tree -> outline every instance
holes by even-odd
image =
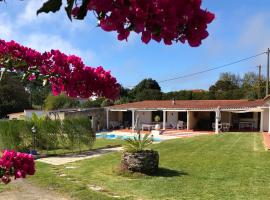
[[[17,112],[21,112],[25,109],[29,109],[30,108],[29,95],[26,91],[22,83],[16,76],[16,75],[9,73],[5,73],[7,74],[4,74],[1,81],[0,82],[0,118],[6,117],[9,113]]]
[[[104,98],[98,98],[94,100],[89,99],[89,100],[83,103],[82,103],[81,107],[86,108],[101,107],[102,102],[106,99]]]
[[[162,99],[162,94],[161,89],[158,83],[154,80],[150,78],[146,79],[144,79],[139,83],[132,89],[131,94],[134,98],[136,101],[147,100],[158,100]]]
[[[179,91],[170,92],[166,93],[163,93],[163,99],[166,100],[173,100],[171,99],[180,100],[191,100],[192,98],[192,91],[186,90],[181,90]]]
[[[223,72],[225,73],[221,73],[219,79],[219,80],[231,82],[233,86],[234,85],[240,87],[242,83],[242,80],[240,76],[229,72]]]
[[[52,86],[48,85],[43,86],[41,82],[37,80],[36,80],[28,83],[26,87],[30,94],[30,102],[32,107],[37,107],[42,108],[44,106],[45,100],[50,93],[50,87]]]
[[[251,99],[258,99],[263,97],[264,95],[265,97],[265,90],[266,78],[262,76],[263,77],[259,78],[259,75],[253,72],[248,72],[244,74],[242,81],[242,89],[244,93],[246,98]]]
[[[103,107],[112,106],[113,104],[113,102],[111,100],[107,99],[103,100],[103,102],[101,103],[101,107]]]
[[[51,95],[52,94],[48,95],[48,96],[45,101],[45,109],[48,110],[62,109],[78,107],[79,105],[79,101],[76,100],[62,93],[63,94],[61,94],[57,96]]]
[[[240,76],[230,73],[221,73],[220,77],[219,78],[214,85],[210,86],[209,91],[209,95],[210,99],[239,99],[243,98],[244,94],[243,90],[241,88],[242,81]]]

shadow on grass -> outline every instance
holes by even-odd
[[[157,172],[152,176],[163,177],[171,177],[184,176],[189,174],[183,171],[179,171],[166,168],[159,168]]]

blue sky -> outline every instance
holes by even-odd
[[[96,20],[90,15],[83,21],[76,21],[70,22],[63,11],[53,14],[42,14],[37,17],[35,13],[38,8],[42,5],[42,0],[7,0],[7,3],[0,3],[0,29],[1,39],[18,41],[20,43],[36,49],[42,51],[53,49],[58,49],[69,54],[76,54],[83,58],[86,64],[93,67],[101,65],[106,69],[111,71],[118,81],[125,86],[134,86],[144,78],[152,78],[158,81],[203,70],[256,54],[266,50],[270,45],[270,15],[269,11],[270,5],[270,0],[238,0],[240,1],[230,0],[219,1],[215,0],[203,0],[203,8],[206,8],[216,14],[216,19],[208,28],[210,35],[203,43],[200,47],[192,48],[187,45],[177,44],[166,46],[162,43],[151,42],[147,45],[141,43],[139,35],[132,34],[128,42],[121,42],[117,40],[115,33],[111,33],[105,32],[96,27]],[[256,67],[259,63],[263,65],[263,74],[266,70],[266,56],[260,56],[258,58],[222,69],[187,78],[177,80],[161,84],[162,91],[167,91],[185,89],[206,89],[217,80],[221,72],[233,72],[240,75],[247,71],[257,71]]]

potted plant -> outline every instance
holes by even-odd
[[[156,115],[154,119],[155,123],[156,121],[155,130],[160,130],[160,122],[159,124],[160,120],[160,116]]]
[[[147,148],[153,141],[152,136],[148,135],[150,134],[144,134],[146,135],[142,136],[139,130],[136,137],[132,138],[126,139],[126,144],[124,147],[125,150],[122,156],[121,163],[121,170],[123,171],[127,170],[133,172],[138,172],[148,174],[154,174],[158,170],[159,160],[159,156],[158,152],[151,149],[147,149]]]

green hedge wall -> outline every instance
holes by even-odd
[[[30,120],[20,121],[15,120],[9,121],[0,121],[0,150],[7,149],[13,149],[17,151],[27,151],[31,149],[35,149],[41,152],[45,150],[47,151],[61,149],[67,149],[71,151],[79,151],[83,148],[91,149],[95,140],[95,134],[92,130],[90,121],[88,118],[84,118],[66,119],[62,121],[58,120],[51,120],[45,117],[39,118],[37,116],[33,116]],[[36,132],[33,134],[31,128],[35,127]]]

